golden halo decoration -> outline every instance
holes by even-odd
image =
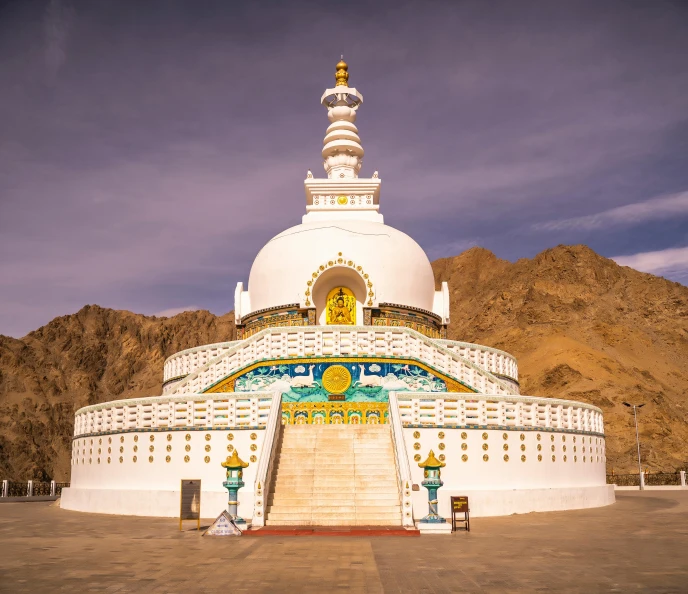
[[[343,195],[339,195],[337,199],[338,204],[343,205],[347,204],[348,200],[347,196]]]
[[[325,390],[331,393],[340,394],[345,392],[351,386],[351,374],[347,368],[342,365],[332,365],[325,370],[322,376],[322,384]]]

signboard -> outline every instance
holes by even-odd
[[[225,509],[218,517],[204,535],[215,536],[241,536],[242,532],[235,523],[229,513]]]
[[[464,512],[468,511],[468,497],[464,496],[457,497],[451,497],[452,509],[453,512]]]
[[[182,520],[196,520],[198,525],[196,529],[200,529],[201,490],[201,479],[188,480],[182,479],[181,484],[180,509],[180,531],[182,528]]]

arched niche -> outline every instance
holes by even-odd
[[[354,295],[356,299],[356,325],[363,325],[363,306],[366,300],[367,292],[365,281],[356,270],[348,267],[336,266],[328,269],[319,276],[313,287],[312,292],[313,303],[316,309],[316,317],[318,325],[327,325],[326,306],[327,295],[336,287],[344,287],[350,290]]]

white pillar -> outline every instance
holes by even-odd
[[[641,490],[645,488],[645,473],[643,470],[640,474],[640,488]]]
[[[8,497],[9,484],[9,480],[3,480],[2,483],[2,487],[1,496],[4,497]],[[685,475],[684,478],[685,480]]]
[[[684,489],[687,485],[686,484],[686,471],[680,471],[680,475],[681,485]]]
[[[52,480],[50,484],[50,496],[55,496],[56,492],[56,484],[54,480]]]
[[[33,495],[33,480],[29,480],[28,482],[27,489],[27,495],[28,497],[32,497]]]

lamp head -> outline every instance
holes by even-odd
[[[622,402],[622,404],[628,407],[632,407],[632,405],[626,402]]]

